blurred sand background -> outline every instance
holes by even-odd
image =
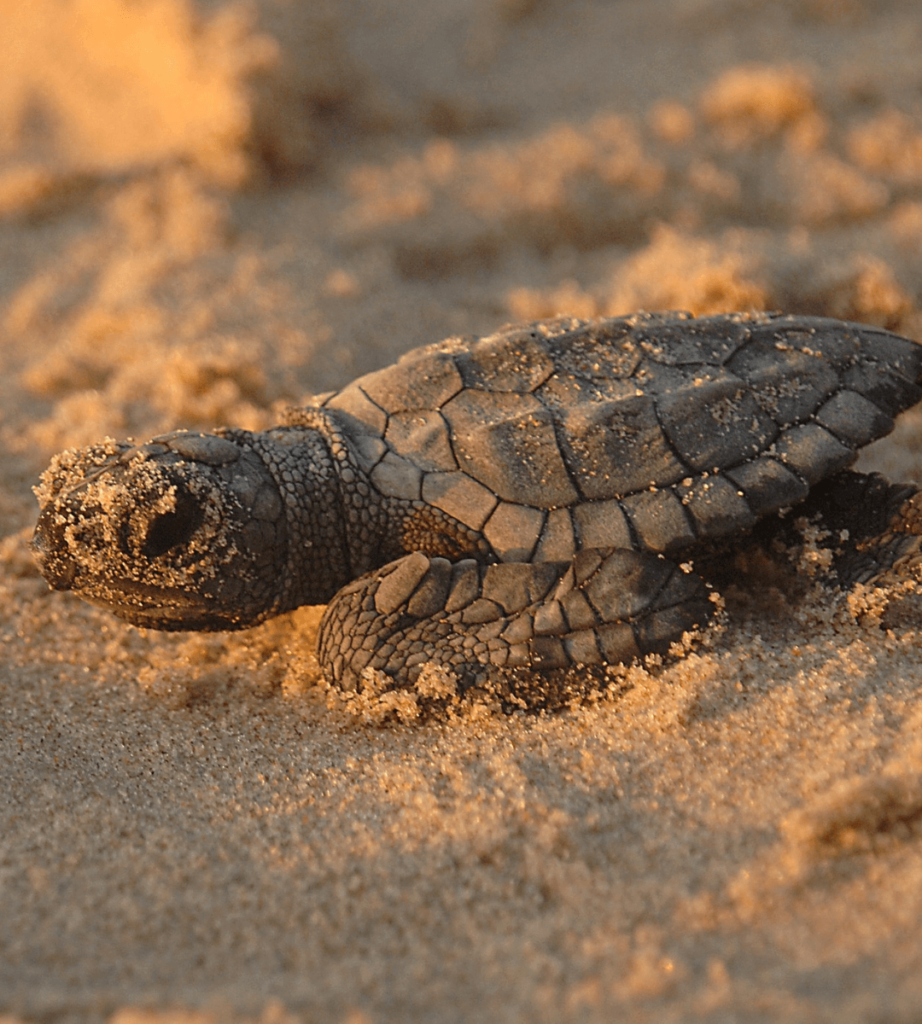
[[[259,429],[285,404],[387,363],[407,349],[458,332],[485,332],[513,319],[684,308],[699,313],[760,307],[861,319],[922,339],[922,16],[918,0],[266,0],[9,0],[0,7],[0,1022],[124,1024],[709,1021],[911,1022],[922,1014],[922,661],[918,607],[849,606],[812,592],[793,597],[754,571],[727,599],[731,625],[709,645],[675,666],[631,669],[625,696],[545,716],[504,716],[481,706],[450,722],[376,725],[328,705],[312,654],[319,611],[305,609],[241,635],[162,635],[135,630],[65,594],[49,594],[26,549],[36,509],[30,488],[54,451],[103,438],[230,423]],[[922,427],[912,416],[864,464],[922,482]]]

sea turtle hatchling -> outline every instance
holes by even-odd
[[[689,565],[751,530],[760,519],[803,501],[818,483],[839,474],[817,507],[853,533],[846,583],[875,574],[861,561],[859,518],[876,523],[871,554],[891,566],[917,538],[912,490],[844,471],[860,448],[892,430],[894,415],[922,399],[922,346],[880,328],[813,317],[739,313],[701,318],[673,313],[587,321],[565,318],[508,327],[484,338],[455,338],[410,352],[394,364],[289,413],[284,424],[261,433],[225,427],[212,434],[178,431],[139,444],[108,441],[57,455],[36,490],[41,509],[32,547],[46,579],[54,589],[69,590],[137,625],[170,630],[242,629],[302,605],[329,603],[320,627],[319,657],[328,680],[345,690],[412,687],[427,663],[465,684],[505,673],[624,662],[666,648],[713,614],[711,591]]]

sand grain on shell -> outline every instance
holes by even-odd
[[[920,21],[915,0],[759,4],[745,0],[435,6],[409,0],[301,5],[107,1],[104,5],[31,3],[9,19],[10,58],[0,96],[0,1012],[10,1019],[159,1024],[454,1021],[911,1020],[922,1001],[922,775],[919,602],[913,593],[891,606],[873,589],[841,602],[754,561],[726,595],[727,627],[679,663],[617,672],[618,698],[586,701],[556,715],[501,715],[486,702],[461,708],[447,720],[376,726],[327,701],[313,652],[320,609],[303,609],[240,635],[166,635],[136,630],[43,584],[26,549],[36,507],[30,489],[57,451],[103,440],[226,423],[262,430],[305,395],[331,390],[419,345],[529,317],[619,315],[639,309],[773,308],[866,320],[922,339],[922,126],[917,115]],[[861,465],[922,481],[920,415],[910,413]]]

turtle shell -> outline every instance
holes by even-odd
[[[576,536],[576,547],[615,546],[667,552],[750,528],[758,518],[804,499],[812,485],[854,462],[858,449],[892,430],[894,414],[922,399],[922,346],[875,327],[822,318],[752,314],[692,318],[686,314],[643,315],[585,322],[566,318],[510,327],[483,338],[457,338],[410,352],[396,364],[363,377],[321,403],[340,421],[371,481],[384,497],[421,500],[452,514],[476,531],[499,515],[513,531],[541,533],[544,549],[523,548],[534,561],[574,547],[572,538],[555,547],[550,526],[555,514]]]

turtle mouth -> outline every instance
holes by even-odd
[[[49,586],[58,591],[70,591],[91,603],[133,622],[175,622],[178,629],[184,623],[217,618],[204,600],[194,593],[179,587],[164,586],[120,576],[110,576],[100,579],[84,573],[78,560],[68,553],[62,530],[51,513],[47,511],[40,516],[31,544],[33,555]]]
[[[121,578],[106,581],[104,588],[84,589],[78,586],[72,588],[73,592],[95,606],[99,607],[136,626],[169,631],[198,630],[214,631],[231,630],[240,627],[236,620],[215,610],[213,605],[194,594],[175,587],[164,587]]]

